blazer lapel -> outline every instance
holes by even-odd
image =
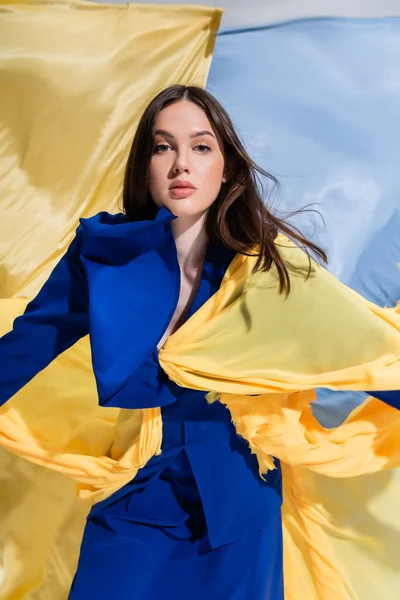
[[[88,219],[80,219],[84,231],[81,253],[81,257],[88,283],[90,332],[93,366],[97,384],[100,405],[107,405],[112,397],[120,390],[140,363],[157,343],[166,329],[178,302],[180,282],[180,273],[175,242],[169,222],[176,217],[165,208],[160,208],[154,221],[126,222],[124,215],[110,215],[105,212]]]

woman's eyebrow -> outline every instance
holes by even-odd
[[[215,138],[214,134],[207,130],[203,130],[190,134],[189,136],[190,138],[194,138],[202,136],[209,135]],[[174,135],[171,133],[165,130],[161,129],[157,129],[155,132],[155,135],[159,134],[160,135],[174,139]]]

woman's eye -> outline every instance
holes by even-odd
[[[161,144],[156,144],[154,150],[155,153],[162,153],[166,151],[171,147],[167,144],[159,143]]]
[[[199,149],[200,153],[205,153],[211,150],[212,149],[208,146],[204,144],[198,144],[195,149]]]
[[[159,154],[167,152],[171,147],[169,144],[161,143],[155,145],[154,149],[154,153],[159,153]],[[200,152],[201,153],[206,153],[212,149],[207,145],[205,144],[198,144],[194,149]]]

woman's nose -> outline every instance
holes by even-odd
[[[188,164],[186,160],[182,157],[177,157],[177,158],[173,166],[173,171],[175,174],[183,172],[190,173],[190,169]]]

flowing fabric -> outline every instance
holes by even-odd
[[[324,429],[313,416],[310,404],[315,398],[314,385],[337,389],[397,389],[400,378],[400,316],[396,310],[380,309],[339,282],[323,268],[312,262],[311,277],[305,278],[308,262],[304,253],[282,236],[277,242],[291,272],[292,291],[288,299],[278,293],[277,271],[252,274],[255,258],[237,255],[228,269],[219,291],[170,337],[159,354],[160,362],[169,376],[179,384],[196,389],[210,389],[209,401],[221,400],[230,410],[237,432],[245,438],[258,459],[261,474],[265,477],[274,466],[273,457],[279,458],[285,466],[283,520],[285,535],[285,592],[288,598],[295,598],[300,584],[307,590],[307,598],[334,599],[365,598],[365,581],[356,567],[350,585],[337,538],[348,536],[352,521],[365,513],[361,498],[353,492],[343,496],[343,507],[325,503],[329,497],[324,480],[316,477],[342,478],[374,473],[400,465],[400,412],[372,398],[351,413],[342,425],[333,429]],[[159,409],[115,413],[106,421],[104,410],[93,406],[92,421],[75,407],[83,427],[70,419],[70,436],[66,435],[66,413],[57,406],[51,410],[52,423],[57,423],[64,436],[56,435],[44,424],[28,425],[31,408],[19,398],[61,362],[57,361],[18,393],[0,417],[0,444],[24,457],[57,470],[78,481],[82,496],[100,500],[125,483],[160,449],[162,431]],[[363,535],[352,534],[356,542],[355,558],[369,551],[374,527],[367,521]],[[381,503],[385,510],[390,511],[396,487],[378,488],[381,478],[372,484],[373,493],[385,495]],[[394,569],[394,558],[384,547],[378,560],[374,562],[376,575],[383,569]],[[386,597],[390,598],[394,588],[389,583]],[[349,330],[353,333],[346,343]]]
[[[0,260],[3,270],[1,295],[6,298],[34,296],[73,236],[79,218],[93,215],[101,210],[116,212],[128,152],[139,119],[145,107],[155,94],[172,83],[204,85],[209,70],[216,33],[220,24],[221,10],[208,7],[128,4],[120,6],[87,2],[41,0],[21,1],[5,0],[0,7],[0,116],[0,192],[2,215],[0,226]]]
[[[23,312],[28,300],[35,295],[70,242],[80,218],[105,210],[116,212],[129,147],[141,112],[153,96],[166,86],[175,83],[205,85],[222,11],[211,7],[127,4],[120,6],[65,0],[5,0],[0,7],[0,134],[0,333],[10,330],[13,319]],[[65,464],[60,452],[87,454],[104,474],[110,490],[115,484],[107,478],[116,470],[120,486],[122,472],[130,479],[133,464],[142,465],[140,446],[135,449],[128,468],[113,460],[97,460],[97,456],[124,454],[128,440],[136,439],[144,415],[137,414],[129,420],[123,410],[99,409],[92,371],[88,340],[83,340],[44,371],[2,410],[0,434],[5,446],[19,452],[14,433],[19,430],[22,447],[29,439],[31,458],[41,465],[41,455],[49,455],[58,469],[91,481],[86,464]],[[73,482],[53,471],[23,460],[1,449],[0,460],[2,491],[0,498],[0,600],[57,600],[65,597],[75,569],[84,522],[91,503],[77,501]],[[118,418],[121,425],[115,437],[114,424]],[[160,430],[160,421],[153,421]]]
[[[330,389],[383,390],[397,389],[400,375],[400,317],[396,309],[383,309],[370,302],[340,282],[322,267],[312,261],[310,277],[307,277],[309,264],[307,255],[282,235],[275,242],[288,267],[291,278],[291,291],[288,297],[278,293],[278,279],[276,270],[252,274],[256,260],[254,256],[237,255],[228,268],[220,289],[189,321],[170,337],[160,353],[160,362],[170,376],[181,385],[189,383],[194,389],[213,389],[218,392],[255,394],[299,392],[325,386]],[[210,379],[214,386],[207,385]]]

